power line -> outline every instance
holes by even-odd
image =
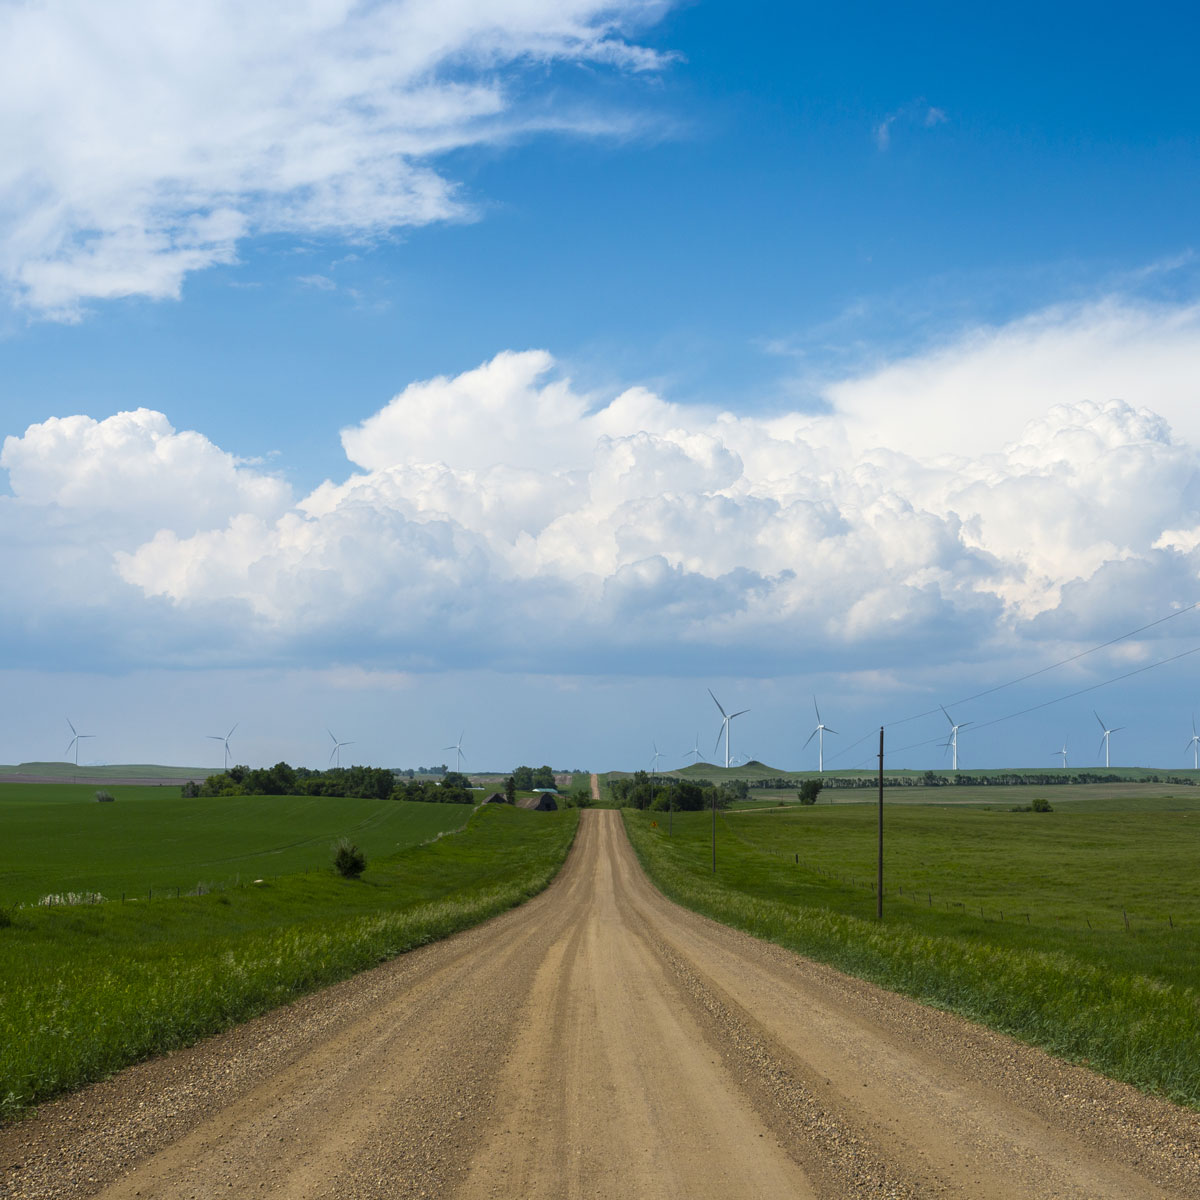
[[[990,687],[972,695],[952,701],[951,706],[962,705],[1024,682],[1074,662],[1199,608],[1198,601],[1121,635],[1011,680]],[[1200,646],[1195,648],[1068,694],[974,726],[976,731],[1087,693],[1178,660],[1200,651]],[[893,729],[911,722],[943,711],[940,706],[885,724],[885,728]],[[832,760],[842,758],[875,734],[875,727],[831,756]],[[938,737],[891,750],[895,753],[939,743],[942,739]]]
[[[999,724],[1111,685],[1121,681],[1171,663],[1200,652],[1200,645],[1180,653],[1130,671],[1123,674],[1066,694],[993,719],[975,724],[976,731]],[[939,742],[940,737],[896,749],[891,753],[896,753]]]

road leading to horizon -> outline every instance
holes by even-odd
[[[589,810],[564,870],[548,890],[521,908],[182,1052],[136,1067],[0,1133],[0,1196],[197,1198],[221,1195],[294,1197],[601,1198],[842,1197],[1133,1198],[1200,1195],[1200,1117],[708,921],[666,901],[642,874],[616,811]]]

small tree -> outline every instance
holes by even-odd
[[[1033,812],[1048,812],[1052,811],[1052,807],[1048,801],[1042,797],[1038,797],[1033,799],[1031,807]]]
[[[348,839],[343,837],[334,845],[333,864],[334,868],[343,878],[356,879],[365,871],[366,861],[364,853],[353,843]]]
[[[505,778],[504,786],[505,802],[514,806],[516,799],[516,784],[513,776],[511,775]]]
[[[797,793],[800,804],[805,805],[815,805],[819,794],[823,787],[822,781],[815,779],[803,780]]]
[[[181,786],[181,796],[184,798],[197,798],[200,794],[200,787],[195,780],[188,780]]]

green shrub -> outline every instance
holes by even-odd
[[[1038,797],[1033,799],[1031,806],[1032,811],[1037,812],[1049,812],[1053,811],[1049,802],[1044,797]]]
[[[366,865],[366,859],[364,854],[354,843],[343,837],[334,846],[333,867],[343,878],[356,879],[362,875]]]

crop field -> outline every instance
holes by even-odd
[[[1014,805],[1028,805],[1035,796],[1043,797],[1052,803],[1085,801],[1092,805],[1103,801],[1116,802],[1121,809],[1149,801],[1178,800],[1186,804],[1190,799],[1200,804],[1200,788],[1185,784],[1117,782],[1082,784],[1068,783],[1049,786],[1025,785],[983,785],[885,787],[885,804],[932,805],[971,805],[996,808],[1009,808]],[[822,806],[851,804],[860,805],[876,798],[877,790],[873,788],[825,788],[820,793],[818,803]],[[748,801],[740,803],[736,807],[767,807],[796,803],[796,788],[770,789],[751,788]]]
[[[372,859],[422,842],[465,823],[472,810],[465,806],[321,797],[223,797],[182,799],[178,788],[108,787],[115,803],[96,803],[94,786],[63,784],[0,784],[0,905],[35,902],[47,894],[97,892],[112,900],[195,890],[199,883],[210,890],[248,880],[327,868],[331,843],[347,835]]]
[[[403,848],[371,853],[361,880],[340,879],[329,867],[329,835],[348,832],[345,822],[305,815],[308,798],[274,798],[275,842],[293,841],[304,831],[321,849],[319,872],[243,874],[241,885],[200,895],[88,905],[0,908],[0,1119],[44,1098],[102,1077],[141,1058],[181,1046],[417,946],[486,919],[534,895],[553,879],[570,846],[578,820],[577,809],[540,814],[498,805],[475,810],[454,806],[324,800],[325,805],[359,816],[355,840],[365,848],[371,835]],[[44,859],[40,879],[35,861],[21,866],[26,889],[44,894],[61,886]],[[233,811],[211,807],[195,832],[219,846],[217,818]],[[158,870],[144,840],[140,852],[124,852],[131,873]],[[139,804],[119,796],[115,805],[90,803],[104,818]],[[147,796],[144,810],[203,802]],[[425,844],[414,844],[435,832],[466,821],[464,830]],[[226,830],[224,861],[232,857],[243,827]],[[85,846],[79,842],[66,860],[85,866]],[[27,843],[53,853],[49,838]],[[51,824],[64,818],[48,805]],[[181,849],[179,862],[195,865]]]
[[[670,839],[662,813],[624,812],[634,845],[651,875],[668,894],[691,907],[896,990],[956,1011],[1142,1087],[1200,1107],[1200,880],[1200,796],[1165,794],[1156,785],[1134,800],[1102,791],[1096,799],[1066,801],[1050,789],[1051,813],[1015,812],[995,806],[895,804],[885,808],[884,922],[875,920],[876,806],[870,803],[734,811],[717,816],[717,876],[712,876],[709,814],[674,814]],[[1018,788],[1025,804],[1037,789]]]

